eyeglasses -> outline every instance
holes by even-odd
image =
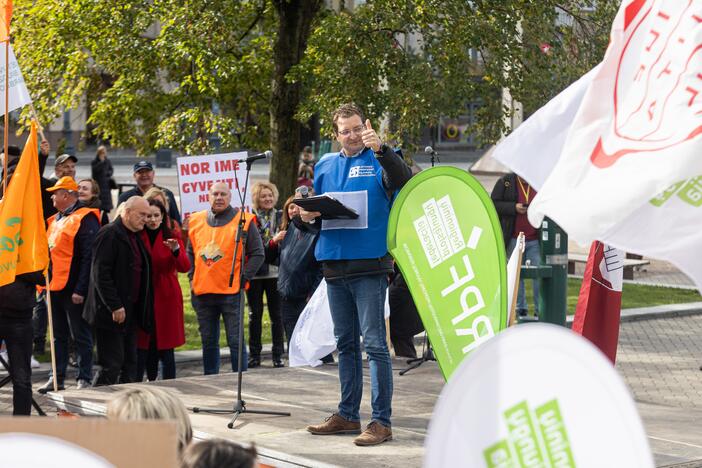
[[[365,130],[364,126],[361,125],[349,130],[347,130],[339,131],[338,134],[345,137],[351,135],[351,133],[360,134]]]

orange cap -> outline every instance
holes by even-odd
[[[78,190],[78,185],[72,177],[68,176],[64,176],[57,181],[55,185],[51,187],[46,189],[46,191],[51,192],[63,189],[70,191],[77,192]]]

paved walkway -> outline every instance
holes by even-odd
[[[702,359],[702,314],[686,315],[676,314],[645,320],[632,320],[623,322],[621,326],[617,368],[632,392],[647,430],[658,467],[684,463],[686,467],[702,466],[702,408],[702,373],[699,369]],[[179,354],[178,377],[196,376],[201,374],[201,366],[197,360],[198,352],[188,352]],[[11,415],[11,391],[8,386],[0,389],[0,415]],[[35,377],[36,386],[45,382],[47,377],[45,364]],[[39,403],[46,409],[51,408],[42,397],[36,394]]]

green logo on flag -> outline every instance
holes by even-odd
[[[482,343],[505,328],[507,320],[506,289],[506,264],[504,246],[500,225],[492,201],[480,183],[467,172],[451,167],[439,167],[421,172],[410,180],[400,193],[391,210],[388,232],[388,248],[400,267],[421,317],[444,377],[448,379],[464,357]]]
[[[553,399],[536,408],[531,412],[526,401],[522,401],[504,412],[504,418],[509,434],[507,438],[499,441],[483,451],[487,468],[547,467],[546,466],[563,468],[576,467],[566,429],[557,400]]]
[[[657,207],[660,207],[668,201],[673,195],[677,194],[677,196],[681,201],[694,207],[698,207],[702,206],[702,176],[698,176],[686,180],[680,181],[672,185],[660,194],[650,200],[651,204]]]

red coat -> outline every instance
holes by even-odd
[[[161,350],[175,348],[185,343],[183,300],[182,292],[177,277],[177,272],[187,272],[190,268],[190,262],[187,256],[183,242],[178,232],[173,231],[173,237],[177,239],[180,246],[177,259],[170,250],[163,242],[163,234],[159,232],[152,246],[145,230],[140,233],[144,244],[151,257],[152,269],[152,280],[154,295],[154,317],[157,349]],[[139,329],[137,340],[138,349],[148,349],[150,335]]]

